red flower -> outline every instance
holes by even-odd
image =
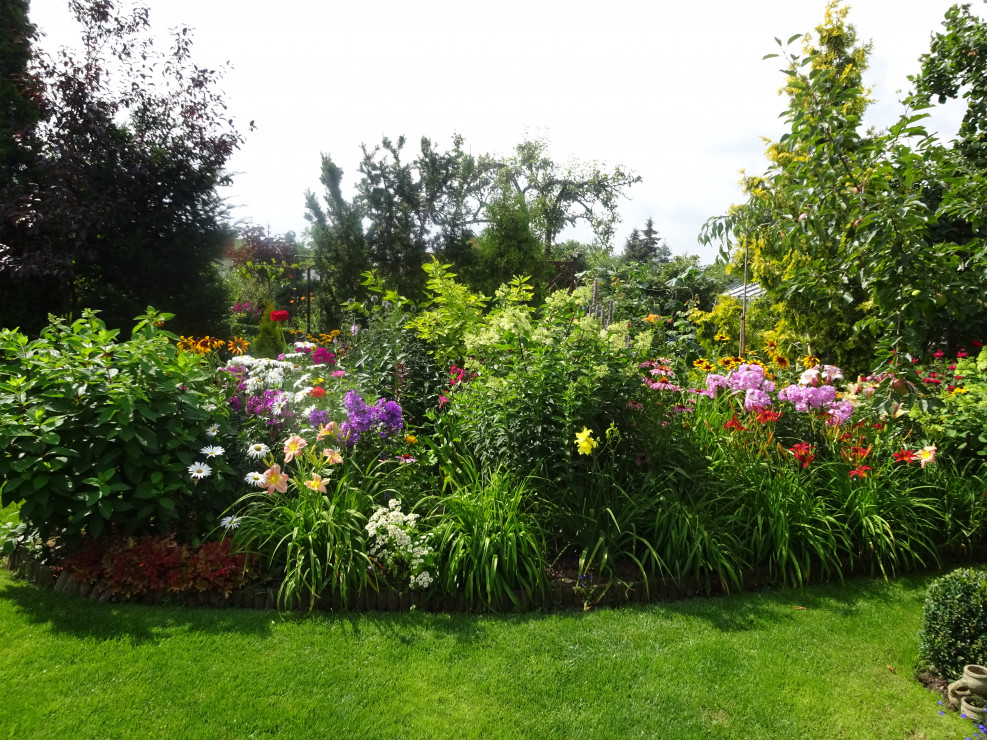
[[[957,353],[956,357],[959,359],[965,358],[968,356],[967,352],[966,352],[962,350],[958,352]]]
[[[309,395],[316,398],[320,398],[325,396],[325,389],[321,387],[313,387],[309,393]]]
[[[275,310],[270,312],[270,320],[276,322],[282,322],[288,320],[289,316],[288,311],[280,310]]]
[[[809,443],[798,443],[788,449],[800,463],[801,461],[803,469],[807,467],[814,459],[813,447]]]
[[[781,416],[781,412],[775,412],[767,409],[759,412],[754,419],[761,423],[777,421]]]
[[[861,465],[856,468],[849,471],[849,477],[859,476],[860,478],[867,477],[867,471],[871,470],[870,466],[865,466]]]
[[[970,343],[972,347],[978,349],[982,347],[983,346],[982,342],[977,340],[974,340],[970,342]]]
[[[894,453],[893,457],[895,461],[903,462],[910,464],[918,459],[913,451],[903,448],[900,452]]]
[[[933,353],[934,357],[938,359],[943,357],[944,356],[944,352],[942,350],[938,350]]]
[[[724,424],[724,429],[732,431],[746,431],[746,429],[739,421],[735,414],[729,421]]]

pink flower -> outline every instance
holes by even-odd
[[[284,494],[287,490],[287,483],[289,479],[288,475],[282,473],[279,465],[275,464],[263,474],[264,478],[262,485],[266,485],[268,494],[271,495],[276,491]]]
[[[311,480],[305,481],[305,486],[311,490],[318,491],[325,493],[327,492],[324,481],[319,474],[315,474]]]
[[[449,399],[444,395],[440,395],[439,400],[439,404],[438,408],[442,408],[443,406],[449,402]]]
[[[344,370],[338,370],[331,373],[332,377],[342,377],[346,374]]]
[[[915,457],[919,460],[921,466],[923,469],[926,465],[934,462],[937,450],[936,446],[927,446],[915,453]]]
[[[341,464],[343,461],[343,459],[338,451],[330,448],[326,448],[323,452],[323,456],[327,458],[328,464],[332,465],[337,464]]]
[[[307,446],[307,441],[303,438],[297,435],[293,435],[287,439],[284,445],[285,461],[287,463],[291,461],[295,455],[299,455],[302,449]]]

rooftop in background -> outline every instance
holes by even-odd
[[[760,297],[765,293],[764,289],[757,283],[748,283],[746,289],[747,299],[750,300]],[[743,300],[744,292],[744,286],[742,283],[724,291],[723,295],[733,297],[739,300]]]

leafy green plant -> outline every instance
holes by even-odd
[[[321,598],[328,598],[345,609],[352,596],[367,587],[375,587],[374,564],[368,554],[368,515],[378,490],[379,476],[372,470],[346,469],[331,481],[317,456],[308,451],[298,457],[297,474],[291,478],[269,457],[270,468],[263,476],[267,490],[248,493],[233,505],[226,525],[237,548],[259,555],[277,577],[283,576],[278,593],[279,608],[287,612],[302,605],[310,614]]]
[[[61,545],[72,549],[83,537],[96,538],[111,530],[127,533],[175,530],[194,539],[231,500],[230,470],[220,455],[190,479],[189,468],[202,459],[201,446],[215,442],[223,426],[222,403],[212,382],[212,370],[198,355],[177,350],[174,336],[157,327],[171,316],[148,308],[125,343],[117,340],[118,330],[108,330],[92,310],[70,324],[56,317],[34,342],[16,331],[0,330],[0,476],[6,481],[0,498],[4,505],[20,500],[19,519],[44,541],[57,536]],[[213,476],[209,486],[192,485],[211,472]]]
[[[987,664],[987,571],[962,567],[936,580],[928,588],[924,609],[919,650],[921,658],[937,668],[942,677],[953,679],[961,675],[965,664]]]
[[[422,500],[421,507],[428,512],[428,522],[434,533],[434,546],[438,556],[439,585],[448,594],[462,592],[468,605],[496,609],[507,603],[522,606],[517,591],[521,591],[531,604],[545,595],[547,587],[545,537],[541,526],[530,510],[533,495],[530,479],[518,479],[504,468],[481,472],[469,460],[462,460],[458,474],[447,476],[444,493]]]

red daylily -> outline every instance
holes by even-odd
[[[914,451],[903,448],[900,452],[894,453],[893,457],[895,461],[910,464],[918,459]]]
[[[813,446],[804,442],[793,445],[789,450],[798,461],[802,463],[802,469],[806,468],[814,459]]]
[[[868,466],[859,465],[858,467],[849,471],[849,477],[858,476],[862,478],[867,477],[867,472],[872,469]]]
[[[731,431],[746,431],[746,429],[737,418],[735,414],[729,421],[724,424],[724,429]]]

